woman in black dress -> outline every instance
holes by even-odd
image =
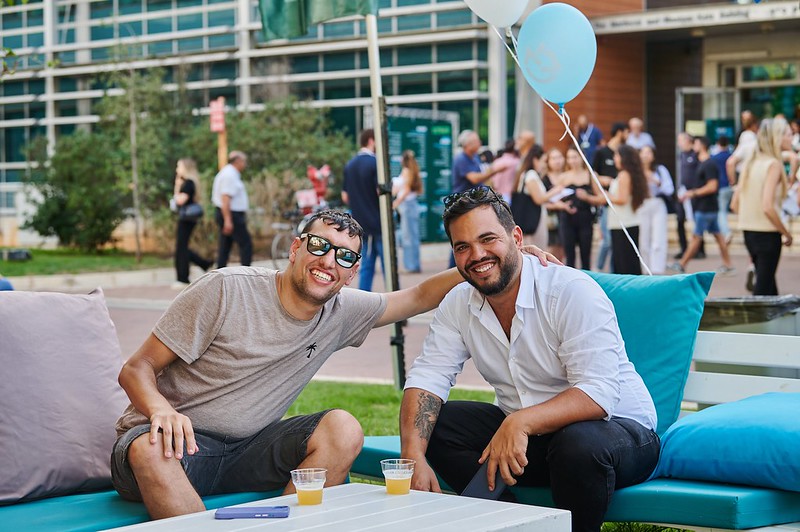
[[[183,220],[179,219],[177,225],[175,253],[175,264],[177,280],[174,286],[179,289],[189,285],[189,273],[190,263],[194,263],[205,271],[213,265],[213,261],[206,260],[189,248],[189,240],[198,220]],[[178,211],[183,206],[199,202],[199,192],[197,167],[194,159],[184,158],[177,161],[174,191],[174,201]]]

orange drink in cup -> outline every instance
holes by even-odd
[[[292,481],[296,490],[299,505],[316,505],[321,504],[322,500],[323,489],[326,479],[326,469],[316,468],[301,469],[293,470],[291,472]]]
[[[385,480],[387,494],[396,495],[401,495],[408,494],[410,490],[411,479],[413,475],[415,462],[414,460],[406,459],[386,459],[380,461]]]

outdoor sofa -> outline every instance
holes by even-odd
[[[732,333],[696,332],[713,273],[664,277],[639,277],[592,274],[613,300],[629,354],[656,400],[664,456],[675,457],[658,465],[662,477],[615,493],[607,520],[670,523],[684,528],[745,529],[800,521],[800,453],[795,452],[800,434],[797,421],[787,419],[786,409],[799,419],[797,401],[800,391],[800,338]],[[149,518],[142,504],[123,501],[110,486],[108,459],[115,436],[113,424],[128,401],[115,381],[123,359],[101,290],[85,295],[25,292],[0,292],[0,363],[5,381],[0,389],[0,529],[44,531],[54,530],[77,531],[106,529],[145,521]],[[352,470],[353,475],[380,478],[379,459],[400,455],[398,436],[369,437]],[[746,366],[771,366],[784,375],[757,377],[699,367],[701,363],[722,363]],[[203,499],[209,509],[279,495],[273,492],[214,496]],[[682,400],[685,407],[729,402],[734,410],[703,422],[710,409],[676,420],[680,416]],[[542,505],[553,504],[546,489],[514,490],[520,501]],[[711,471],[698,471],[693,460],[713,464]],[[740,406],[748,396],[755,396],[749,410]],[[695,418],[702,421],[675,431]],[[742,429],[737,433],[725,434],[725,428]],[[690,372],[693,353],[698,367]],[[746,427],[744,419],[757,414]],[[787,527],[800,530],[800,522]]]

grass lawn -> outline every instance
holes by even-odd
[[[67,273],[76,273],[135,270],[153,268],[172,267],[172,257],[165,258],[152,255],[143,255],[141,263],[136,263],[134,254],[115,250],[106,250],[99,254],[87,254],[76,250],[64,249],[47,250],[31,249],[32,259],[28,261],[0,261],[0,272],[3,276],[10,277],[30,275],[45,275]]]
[[[399,414],[402,392],[391,385],[384,385],[321,381],[312,381],[301,394],[289,410],[287,416],[311,413],[330,408],[341,408],[351,413],[359,420],[366,435],[399,435]],[[495,395],[491,392],[464,390],[456,388],[450,394],[451,399],[460,400],[493,401]]]

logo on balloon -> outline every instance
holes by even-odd
[[[597,43],[590,21],[577,9],[564,3],[549,3],[539,7],[531,13],[522,25],[518,38],[517,49],[518,55],[521,59],[522,72],[528,82],[545,100],[562,105],[574,99],[583,89],[590,78],[595,64],[597,52]]]
[[[543,42],[536,51],[526,51],[522,64],[526,72],[528,77],[537,81],[538,83],[547,84],[557,78],[561,70],[557,55],[546,45]]]

